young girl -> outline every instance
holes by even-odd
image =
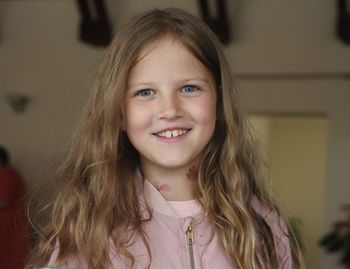
[[[53,204],[50,223],[44,231],[29,268],[36,268],[41,266],[85,269],[156,268],[221,268],[275,268],[292,269],[292,251],[286,226],[277,208],[263,187],[258,158],[249,133],[239,111],[229,63],[217,38],[199,19],[181,10],[166,9],[150,11],[130,20],[116,36],[100,68],[95,89],[60,179],[62,185]]]

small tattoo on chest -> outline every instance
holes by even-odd
[[[170,185],[166,183],[160,183],[156,181],[157,182],[153,182],[155,183],[153,184],[155,188],[159,191],[170,191],[171,189]]]
[[[170,188],[169,184],[163,183],[164,184],[159,184],[158,187],[158,191],[170,191],[171,190],[171,186]]]

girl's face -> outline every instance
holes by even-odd
[[[213,134],[215,128],[216,114],[216,91],[214,79],[209,71],[179,42],[174,39],[168,37],[160,40],[143,50],[136,65],[132,69],[129,76],[126,99],[125,129],[131,142],[139,154],[142,168],[158,168],[165,169],[184,168],[198,164],[202,157],[203,151]]]

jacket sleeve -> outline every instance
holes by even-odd
[[[280,267],[278,268],[285,269],[292,269],[292,258],[290,245],[290,241],[288,233],[288,230],[285,221],[279,216],[277,212],[273,211],[270,211],[269,214],[266,219],[267,222],[270,226],[274,234],[275,238],[276,246],[277,250],[277,254],[280,261]]]
[[[266,222],[270,227],[274,236],[276,247],[276,251],[280,263],[278,269],[292,269],[292,257],[290,243],[290,238],[289,238],[287,226],[283,218],[279,215],[277,211],[262,205],[260,201],[255,197],[252,202],[252,206],[259,215],[263,217]]]
[[[66,269],[89,269],[89,267],[85,259],[81,256],[75,256],[68,259],[64,264],[60,263],[57,263],[57,259],[59,252],[60,246],[58,241],[57,241],[53,252],[51,255],[49,260],[46,266],[49,268]],[[124,269],[128,268],[125,265],[125,261],[122,257],[117,254],[113,242],[110,238],[109,243],[109,248],[111,263],[106,269],[112,269],[116,268],[120,269]],[[46,267],[42,268],[45,269]]]
[[[57,258],[59,253],[60,246],[59,248],[59,243],[57,242],[53,252],[50,257],[48,264],[46,265],[48,268],[67,269],[88,269],[88,266],[86,262],[81,258],[77,257],[69,258],[66,263],[62,264],[58,264],[57,262]]]

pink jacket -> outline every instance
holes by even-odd
[[[133,268],[138,269],[152,268],[153,269],[195,269],[193,268],[210,269],[216,268],[225,269],[237,269],[225,253],[221,245],[208,220],[203,212],[190,217],[180,217],[157,190],[145,179],[144,190],[144,195],[140,198],[143,205],[145,200],[153,209],[152,219],[144,224],[144,229],[148,237],[152,258],[152,262],[150,263],[147,250],[140,238],[133,238],[133,244],[128,248],[135,257],[136,262]],[[269,211],[265,208],[261,206],[257,199],[253,201],[253,205],[257,212],[263,216],[271,227],[276,238],[278,254],[282,262],[279,269],[292,269],[290,246],[288,237],[286,236],[285,225],[274,212]],[[111,241],[110,255],[112,264],[108,269],[126,269],[130,267],[125,259],[117,254]],[[69,261],[65,268],[74,269],[88,269],[88,267],[82,259],[76,258]],[[53,266],[58,253],[58,247],[51,257],[48,266]]]

